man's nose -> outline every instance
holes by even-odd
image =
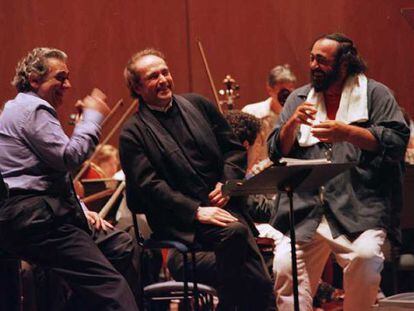
[[[310,69],[317,69],[319,66],[319,64],[316,59],[312,59],[314,60],[310,60]]]
[[[72,87],[70,82],[69,79],[66,79],[63,84],[63,87],[66,89],[68,89]]]
[[[160,83],[164,83],[168,81],[167,80],[166,78],[162,73],[159,77],[159,81]]]

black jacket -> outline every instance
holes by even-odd
[[[195,214],[198,206],[208,206],[208,193],[212,191],[211,185],[231,179],[240,179],[244,177],[244,169],[246,165],[246,153],[244,147],[240,144],[226,121],[213,104],[197,94],[189,94],[181,96],[175,95],[174,102],[178,107],[185,122],[199,149],[211,161],[211,170],[216,170],[219,179],[206,184],[186,157],[186,150],[182,150],[169,133],[159,122],[148,107],[141,103],[138,110],[124,126],[120,136],[120,156],[122,168],[126,176],[128,207],[134,212],[142,212],[146,214],[151,229],[158,235],[192,242],[194,238],[195,224]],[[227,208],[237,212],[240,208],[242,201],[232,199]]]

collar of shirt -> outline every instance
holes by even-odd
[[[24,93],[21,94],[23,94],[36,97],[37,98],[42,101],[43,101],[44,104],[50,108],[53,108],[51,109],[56,110],[49,102],[45,100],[38,96],[39,95],[31,91],[28,92]]]
[[[48,102],[40,97],[35,93],[31,91],[27,92],[22,92],[18,93],[15,99],[20,102],[32,101],[41,103],[41,105],[45,106],[49,109],[54,112],[56,119],[57,117],[57,113],[55,108]]]
[[[151,110],[156,111],[163,112],[165,113],[169,111],[167,110],[170,110],[173,104],[173,100],[171,98],[171,100],[166,106],[162,107],[151,105],[147,104],[148,108]]]

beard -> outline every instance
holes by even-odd
[[[326,72],[320,69],[315,69],[310,71],[311,84],[313,88],[314,88],[316,92],[319,92],[327,90],[331,85],[339,79],[339,64],[335,63],[332,69]]]

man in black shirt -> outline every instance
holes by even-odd
[[[232,132],[224,118],[213,105],[204,98],[195,94],[181,96],[173,94],[173,80],[163,55],[159,51],[148,49],[137,53],[130,60],[125,70],[125,77],[132,96],[139,99],[139,109],[123,128],[120,139],[120,152],[121,164],[126,176],[128,205],[130,209],[145,213],[150,226],[156,236],[172,239],[176,239],[189,243],[196,242],[215,250],[219,280],[218,290],[220,301],[219,307],[224,310],[266,310],[270,301],[272,285],[253,236],[254,227],[245,209],[245,199],[231,199],[223,195],[220,188],[227,179],[243,178],[246,161],[246,152]]]

